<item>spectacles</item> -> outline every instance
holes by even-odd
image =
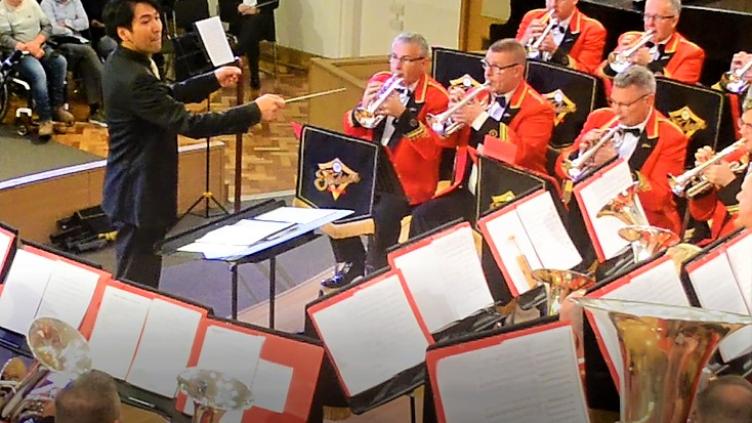
[[[403,65],[408,63],[412,63],[420,61],[426,58],[422,56],[414,58],[412,58],[407,56],[399,57],[393,53],[392,52],[389,56],[389,60],[393,62],[398,62]]]
[[[739,128],[741,129],[745,128],[751,130],[752,130],[752,122],[746,122],[742,119],[739,119],[738,124]]]
[[[667,15],[647,14],[643,14],[643,19],[644,21],[648,21],[652,20],[655,21],[662,20],[660,21],[673,19],[676,15]]]
[[[500,72],[506,69],[519,65],[521,63],[513,63],[506,65],[501,66],[499,65],[489,63],[487,60],[483,59],[480,60],[482,66],[484,70],[488,70],[490,68],[494,69],[496,72]]]
[[[617,102],[611,99],[608,100],[609,107],[610,106],[614,108],[628,108],[630,107],[639,101],[649,96],[650,94],[651,93],[646,93],[636,99],[632,101],[627,103],[623,103]]]

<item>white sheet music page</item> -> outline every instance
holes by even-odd
[[[109,285],[105,290],[94,327],[89,341],[92,357],[93,368],[106,372],[118,379],[125,380],[134,355],[138,346],[138,342],[151,304],[151,299]]]
[[[423,362],[428,342],[408,302],[398,276],[391,275],[376,283],[361,289],[348,298],[313,314],[312,318],[316,322],[321,338],[332,357],[335,365],[351,396],[355,395],[384,382],[396,375]]]
[[[690,306],[679,275],[672,260],[662,257],[661,263],[639,275],[634,275],[628,283],[602,296],[606,299],[616,299],[682,306]],[[617,373],[619,380],[615,383],[618,387],[623,379],[622,357],[619,345],[617,332],[615,327],[605,312],[593,312],[598,329]]]
[[[197,365],[199,369],[213,370],[221,372],[227,376],[238,380],[251,388],[259,361],[262,347],[266,338],[262,336],[252,335],[235,330],[214,325],[207,328]],[[240,410],[226,413],[225,421],[241,421],[244,411]],[[192,415],[194,411],[192,401],[187,401],[185,409],[188,414]]]
[[[136,354],[126,381],[152,392],[165,396],[172,396],[176,393],[177,383],[176,378],[187,366],[193,344],[202,314],[192,309],[156,298],[152,301]]]
[[[284,222],[289,222],[301,224],[308,224],[324,218],[337,212],[337,209],[304,208],[300,207],[280,207],[269,212],[254,217],[255,220],[264,220]]]
[[[12,244],[14,240],[14,237],[0,229],[0,271],[4,267],[6,258],[11,248]]]
[[[752,251],[752,231],[748,231],[740,236],[741,238],[736,240],[727,248],[726,253],[736,279],[745,301],[749,310],[752,310],[752,260],[750,260],[750,251]]]
[[[93,297],[99,278],[99,274],[93,271],[58,259],[51,269],[51,275],[42,299],[37,315],[39,317],[55,317],[77,328],[79,328]]]
[[[550,193],[546,191],[541,191],[525,201],[521,202],[516,208],[517,213],[534,247],[542,267],[556,269],[570,269],[581,262],[582,258],[573,243],[563,224]]]
[[[606,259],[614,258],[629,243],[618,235],[618,230],[627,225],[613,216],[597,217],[598,212],[621,192],[631,186],[633,181],[627,161],[623,161],[614,167],[598,176],[579,192],[584,208],[583,213],[586,213],[591,223],[597,239],[600,244]],[[635,195],[635,201],[639,204],[639,198]]]
[[[283,413],[286,405],[294,369],[291,367],[275,363],[267,360],[261,359],[258,364],[257,368],[251,389],[255,400],[253,406],[269,410],[278,413]]]
[[[564,423],[581,423],[589,421],[582,384],[579,373],[572,332],[568,325],[506,340],[496,345],[444,358],[437,365],[438,385],[447,422],[504,422],[529,423],[551,422]]]
[[[501,260],[519,294],[524,293],[531,289],[531,283],[535,286],[535,281],[529,281],[528,277],[522,267],[525,259],[531,271],[544,267],[541,262],[516,210],[512,209],[495,217],[486,224],[487,231],[490,238],[489,242],[494,244]]]
[[[219,16],[215,16],[195,22],[196,27],[206,51],[214,67],[226,65],[236,61],[229,44],[221,22]]]
[[[750,314],[736,280],[728,259],[725,253],[721,253],[689,271],[689,278],[702,308],[724,311],[746,315]],[[744,328],[730,335],[719,344],[719,351],[724,361],[727,362],[747,352],[752,350],[752,328]]]
[[[0,300],[0,327],[10,330],[19,334],[26,335],[36,315],[51,274],[54,261],[19,248],[16,254],[6,279]]]
[[[226,226],[210,231],[200,238],[196,240],[196,243],[204,243],[231,246],[248,246],[293,226],[293,223],[286,222],[263,221],[248,219],[243,219],[231,225]]]

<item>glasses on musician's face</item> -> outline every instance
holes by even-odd
[[[643,20],[646,21],[657,21],[655,22],[664,21],[670,20],[676,17],[674,16],[676,15],[666,15],[650,14],[646,13],[644,14],[643,15]]]
[[[498,65],[490,63],[486,60],[485,59],[481,59],[480,61],[483,68],[486,71],[490,69],[494,72],[496,73],[500,73],[506,69],[512,68],[513,67],[519,65],[519,63],[513,63],[506,65]]]
[[[618,102],[612,99],[608,99],[608,104],[613,108],[623,108],[627,109],[634,105],[640,101],[646,98],[651,94],[647,93],[642,95],[636,99],[630,102]]]
[[[738,125],[741,131],[743,129],[749,130],[752,130],[752,122],[746,122],[742,119],[740,118],[738,121]]]
[[[398,62],[402,65],[410,64],[413,63],[421,61],[425,59],[423,56],[415,57],[404,56],[400,57],[393,53],[392,52],[389,56],[389,60],[392,62]]]

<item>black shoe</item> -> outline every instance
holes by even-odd
[[[252,75],[250,79],[250,83],[251,89],[256,90],[260,89],[261,85],[260,80],[260,78],[258,74],[254,75]]]
[[[363,275],[363,270],[362,266],[357,266],[351,262],[339,263],[335,266],[335,272],[333,276],[321,282],[322,287],[329,289],[337,289],[347,285],[357,278]]]

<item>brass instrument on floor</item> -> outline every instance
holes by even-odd
[[[630,58],[640,49],[650,42],[655,34],[655,30],[648,30],[642,34],[642,36],[632,43],[632,45],[624,50],[610,53],[608,57],[609,65],[616,73],[620,73],[632,65]]]
[[[726,91],[737,94],[743,94],[749,87],[750,83],[744,79],[745,74],[752,69],[752,58],[738,69],[724,73],[719,84]]]
[[[371,129],[376,127],[386,117],[382,114],[379,114],[379,109],[384,102],[395,92],[399,93],[401,102],[406,105],[408,98],[408,90],[403,78],[394,73],[392,76],[385,81],[371,101],[366,105],[360,105],[355,109],[354,114],[355,118],[361,126]]]
[[[607,299],[576,298],[571,300],[591,313],[606,313],[616,329],[623,362],[614,364],[622,368],[622,376],[620,394],[621,404],[620,423],[684,423],[688,419],[701,375],[721,340],[735,331],[752,324],[752,317],[719,311],[696,308]]]
[[[547,292],[546,311],[546,315],[550,316],[558,314],[563,302],[570,293],[580,289],[587,289],[595,285],[595,279],[587,275],[578,272],[567,270],[548,269],[544,268],[532,271],[532,277],[537,281],[544,284]]]
[[[481,94],[489,92],[489,86],[487,82],[473,89],[469,89],[461,100],[453,104],[444,112],[437,115],[427,114],[427,121],[435,133],[443,137],[448,136],[456,132],[464,126],[464,123],[453,121],[452,115]]]
[[[669,230],[653,226],[643,225],[630,225],[619,229],[618,233],[621,238],[629,242],[631,247],[635,263],[649,259],[654,256],[679,242],[679,237]]]
[[[591,162],[598,150],[610,142],[619,143],[616,139],[616,134],[619,129],[618,125],[615,125],[605,131],[596,143],[580,154],[575,158],[571,160],[565,160],[563,164],[564,168],[571,177],[576,180],[593,166]]]
[[[249,408],[253,402],[253,398],[250,389],[243,383],[220,372],[192,367],[184,370],[177,378],[179,390],[191,398],[194,404],[194,411],[192,422],[197,423],[219,423],[223,416],[228,411],[241,410]]]
[[[670,176],[669,184],[674,194],[678,196],[685,196],[689,198],[693,198],[700,194],[705,192],[713,186],[702,174],[705,169],[729,156],[744,145],[746,141],[743,137],[722,150],[706,161],[676,177]],[[743,171],[747,165],[737,162],[732,165],[732,170],[736,173]]]
[[[35,359],[33,364],[23,377],[0,401],[0,418],[14,422],[19,421],[21,416],[40,412],[40,402],[52,400],[48,399],[33,398],[28,395],[50,372],[61,373],[73,379],[91,369],[91,359],[87,341],[75,328],[60,320],[49,317],[42,317],[33,321],[27,336],[27,343]]]
[[[540,48],[543,42],[548,35],[558,24],[558,20],[553,17],[554,9],[550,9],[541,19],[541,23],[547,23],[547,25],[542,32],[537,38],[529,38],[525,46],[528,58],[533,59],[540,57],[542,60],[546,61],[550,60],[550,52],[541,52]]]

